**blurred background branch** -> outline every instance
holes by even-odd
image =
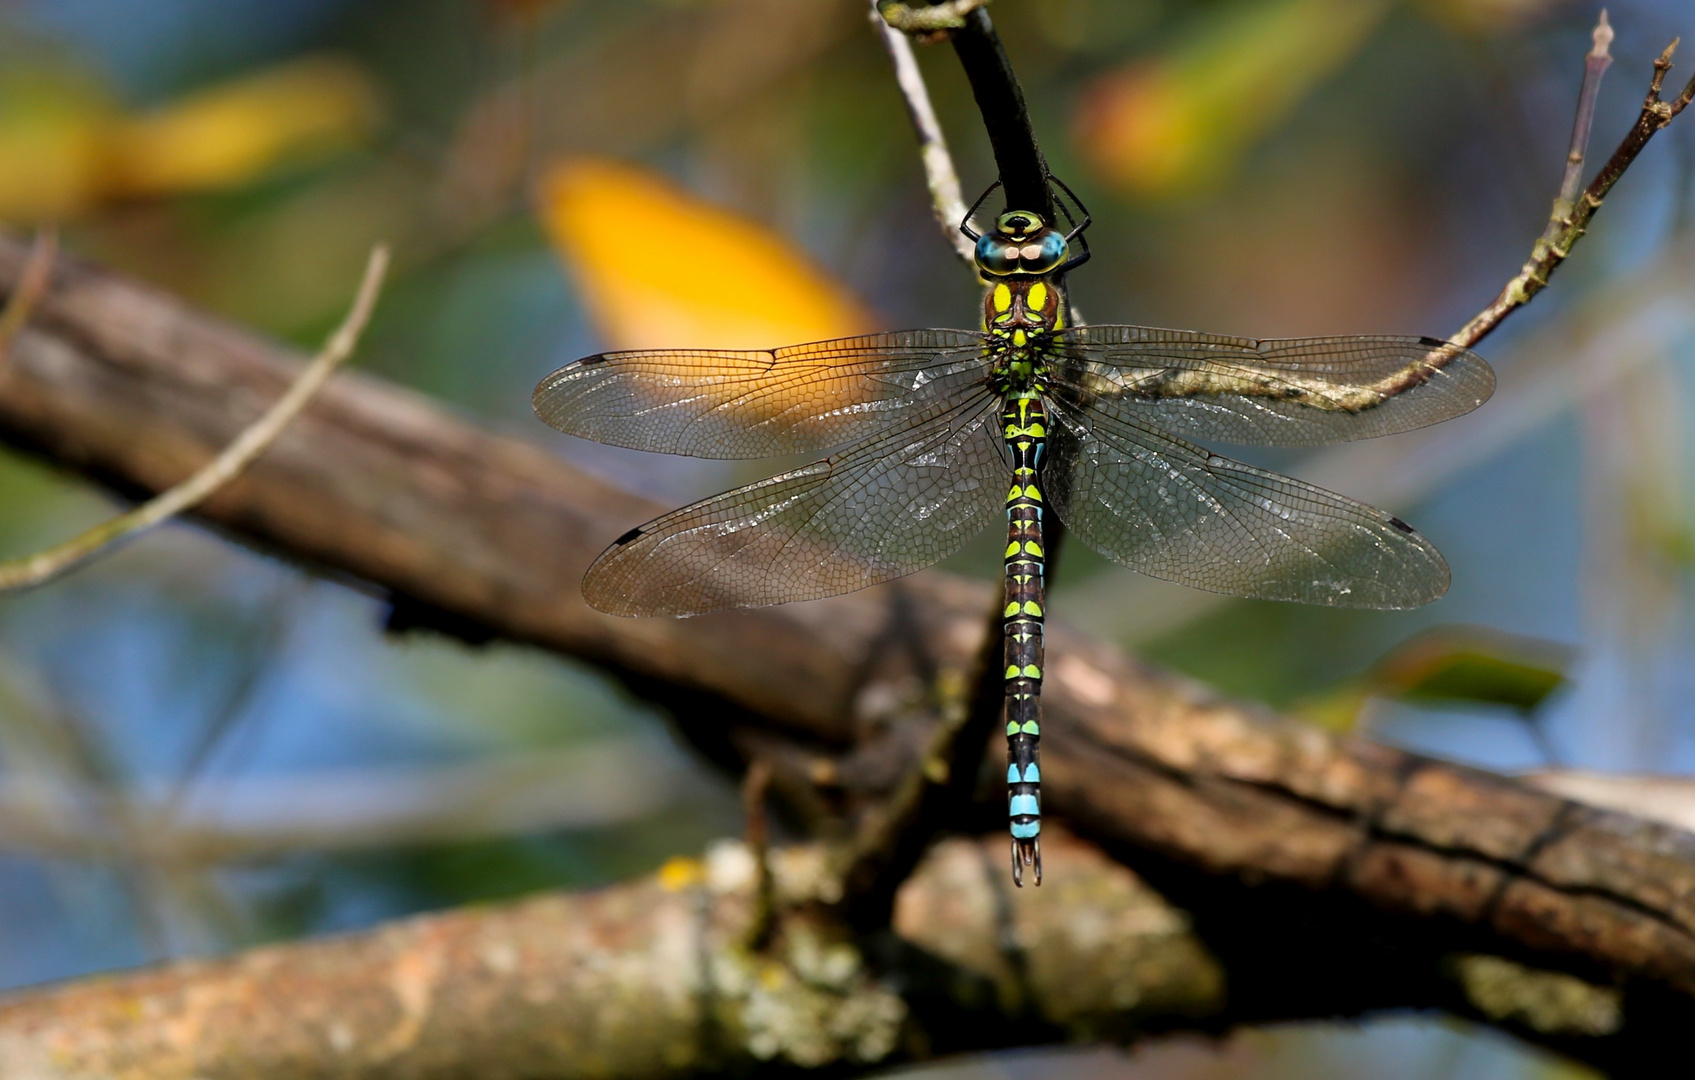
[[[374,248],[348,315],[319,353],[277,402],[199,471],[129,512],[37,554],[0,563],[0,592],[39,586],[98,556],[140,533],[199,503],[235,478],[270,446],[337,368],[351,356],[373,310],[388,262],[387,247]],[[22,302],[12,302],[27,312],[35,300],[24,291],[30,287],[28,273],[36,265],[34,253],[14,297],[26,297]]]

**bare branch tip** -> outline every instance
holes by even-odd
[[[371,250],[357,295],[360,300],[364,300],[367,295],[374,295],[380,287],[388,271],[391,260],[390,246],[385,242],[378,242]]]
[[[353,351],[373,312],[390,264],[390,249],[386,243],[380,242],[372,247],[359,287],[347,316],[328,341],[325,351],[338,358],[332,362],[337,365]]]
[[[1598,59],[1610,59],[1610,45],[1614,37],[1614,32],[1609,22],[1607,10],[1603,7],[1599,14],[1597,23],[1592,33],[1593,46],[1589,56]]]

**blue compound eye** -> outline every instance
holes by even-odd
[[[976,264],[983,273],[995,276],[1002,276],[1019,271],[1020,246],[993,234],[985,234],[977,242],[975,254]]]
[[[1068,247],[1063,235],[1054,229],[1045,229],[1042,233],[1019,246],[1017,254],[1022,272],[1037,274],[1047,273],[1058,267],[1065,258]]]

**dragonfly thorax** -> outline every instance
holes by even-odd
[[[1047,370],[1053,332],[1061,325],[1064,306],[1063,294],[1052,281],[1039,278],[1009,278],[995,283],[985,298],[984,328],[990,336],[989,356],[992,362],[992,382],[998,394],[1011,398],[1039,391]]]
[[[985,295],[983,325],[985,330],[1003,343],[1020,348],[1060,327],[1063,322],[1063,295],[1058,285],[1048,278],[1019,276],[996,281]]]

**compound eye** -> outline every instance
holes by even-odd
[[[1044,223],[1039,215],[1025,211],[1011,211],[1001,215],[997,220],[997,229],[1000,233],[1018,239],[1030,236],[1042,228]]]
[[[985,234],[977,242],[975,254],[976,264],[983,273],[995,276],[1002,276],[1017,272],[1019,268],[1019,247],[993,235]]]
[[[1027,273],[1040,274],[1049,272],[1057,267],[1064,260],[1068,247],[1063,235],[1056,230],[1046,229],[1038,236],[1021,246],[1018,251],[1021,267]]]

